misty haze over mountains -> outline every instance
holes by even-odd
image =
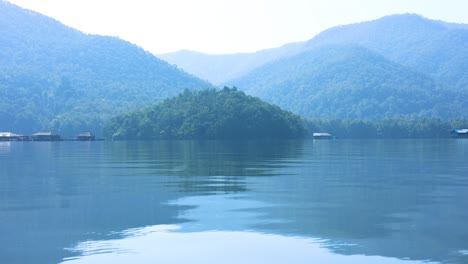
[[[468,79],[468,24],[454,24],[431,20],[412,14],[387,16],[373,21],[331,28],[308,41],[286,45],[282,47],[249,54],[215,55],[205,55],[186,51],[162,55],[161,57],[196,75],[218,84],[238,87],[238,88],[288,110],[307,116],[330,118],[346,118],[369,119],[394,118],[466,118]],[[206,67],[216,63],[217,67]]]
[[[114,115],[143,107],[179,93],[184,89],[199,89],[213,87],[210,83],[201,80],[178,69],[137,46],[118,38],[84,34],[53,19],[32,11],[27,10],[0,0],[0,94],[0,130],[30,133],[40,130],[51,130],[71,136],[82,131],[94,131],[98,134],[108,118]]]
[[[235,86],[249,94],[293,112],[309,117],[369,119],[396,118],[467,118],[468,72],[468,25],[448,23],[426,19],[416,15],[395,15],[368,22],[332,28],[305,42],[288,44],[282,47],[249,54],[207,55],[189,51],[160,55],[167,63],[137,46],[118,38],[84,34],[43,15],[0,1],[0,103],[0,130],[28,133],[49,129],[69,136],[87,130],[99,133],[104,123],[112,116],[145,107],[177,94],[185,89],[196,90],[221,86]]]
[[[415,14],[405,14],[388,16],[377,20],[342,26],[334,27],[324,31],[308,41],[288,44],[278,48],[264,50],[254,53],[245,53],[221,55],[212,55],[191,51],[182,51],[159,55],[159,57],[215,84],[221,84],[226,83],[235,78],[239,78],[255,68],[270,62],[282,59],[326,45],[345,45],[350,44],[364,47],[382,55],[393,61],[405,66],[414,67],[424,73],[442,78],[451,82],[460,82],[457,86],[466,86],[468,73],[461,67],[467,65],[468,61],[467,48],[467,35],[468,25],[449,23],[427,19]],[[215,64],[219,67],[205,67]]]

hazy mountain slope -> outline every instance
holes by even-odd
[[[385,56],[391,60],[409,67],[435,78],[438,82],[451,87],[465,89],[468,85],[468,25],[460,24],[453,24],[427,19],[417,15],[408,14],[387,16],[377,20],[332,28],[323,32],[306,43],[305,48],[311,49],[325,45],[334,44],[344,45],[349,44],[358,45],[368,48]]]
[[[231,81],[229,85],[235,85],[240,89],[290,111],[308,116],[334,118],[348,118],[371,119],[405,117],[468,117],[465,110],[468,105],[466,98],[461,94],[441,89],[431,78],[388,60],[384,57],[365,48],[350,45],[342,46],[329,45],[314,49],[287,59],[279,60],[256,69],[244,77]]]
[[[274,60],[294,55],[301,51],[301,48],[304,43],[293,43],[277,48],[264,50],[254,53],[243,53],[220,55],[213,55],[190,51],[185,50],[176,52],[158,55],[162,59],[176,65],[184,70],[201,78],[209,81],[215,84],[219,84],[241,76],[258,67]]]
[[[159,56],[189,72],[218,84],[232,83],[230,79],[236,79],[267,63],[294,55],[323,46],[332,44],[337,45],[359,45],[381,54],[393,61],[430,76],[440,83],[458,89],[465,89],[468,85],[468,26],[464,24],[452,24],[428,19],[412,14],[386,16],[377,20],[335,27],[326,30],[305,43],[298,43],[274,49],[266,50],[255,53],[223,55],[209,55],[184,51]]]
[[[17,7],[4,1],[0,1],[0,75],[0,118],[0,130],[13,131],[20,133],[28,133],[43,129],[53,129],[59,132],[72,135],[82,130],[92,130],[97,133],[103,123],[109,116],[119,112],[144,106],[180,92],[185,88],[198,89],[210,87],[211,85],[172,66],[134,45],[114,37],[107,37],[84,34],[43,15]]]
[[[452,24],[426,19],[416,15],[395,15],[368,22],[331,28],[309,41],[302,47],[303,51],[293,57],[280,59],[260,67],[237,79],[224,83],[226,85],[234,85],[269,102],[273,102],[288,110],[310,116],[327,117],[374,119],[393,117],[402,117],[406,118],[421,117],[459,118],[468,116],[465,110],[468,104],[468,50],[467,25]]]

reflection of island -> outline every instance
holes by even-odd
[[[432,141],[353,141],[342,140],[338,141],[170,141],[144,142],[97,142],[93,144],[77,144],[73,142],[34,144],[13,144],[3,150],[0,144],[0,188],[3,200],[0,206],[0,245],[3,250],[0,259],[2,263],[55,263],[75,253],[64,249],[87,244],[86,241],[110,241],[124,237],[123,230],[148,226],[177,225],[183,228],[177,232],[194,233],[216,230],[242,232],[246,230],[275,234],[278,238],[291,235],[316,239],[330,251],[344,255],[373,255],[402,259],[448,261],[463,263],[461,252],[468,249],[465,224],[468,214],[465,209],[468,198],[466,174],[466,144],[449,140],[439,143]]]
[[[167,141],[145,142],[114,142],[113,147],[113,152],[118,153],[117,160],[125,160],[129,167],[145,164],[148,174],[173,176],[167,184],[188,195],[212,194],[220,192],[225,193],[247,191],[246,179],[253,176],[272,176],[276,175],[275,169],[287,166],[281,163],[289,159],[293,160],[301,155],[303,140],[266,140],[264,141]],[[139,151],[134,151],[135,147]]]
[[[279,142],[227,142],[207,141],[203,142],[189,141],[159,141],[157,142],[98,142],[94,144],[77,144],[73,142],[33,144],[15,144],[12,148],[9,142],[1,142],[8,145],[0,161],[2,203],[0,205],[0,244],[2,251],[0,263],[56,263],[71,254],[65,248],[73,247],[76,243],[88,240],[107,239],[121,236],[117,232],[130,228],[162,224],[175,224],[188,221],[181,216],[184,210],[193,206],[178,205],[166,203],[188,196],[221,193],[232,193],[245,192],[247,188],[245,179],[249,176],[266,176],[274,169],[264,160],[273,160],[290,156],[294,157],[301,148],[301,141]],[[28,249],[25,255],[24,248]]]
[[[197,222],[192,231],[202,231],[211,229],[232,230],[258,229],[281,234],[289,234],[324,239],[331,250],[345,255],[356,254],[376,255],[417,260],[433,259],[437,261],[448,259],[453,252],[455,259],[466,257],[457,252],[467,247],[458,229],[463,230],[464,220],[468,219],[463,209],[463,200],[450,201],[449,197],[467,198],[462,185],[458,187],[444,184],[445,179],[437,176],[453,173],[455,182],[459,181],[461,177],[458,165],[463,164],[463,156],[451,140],[435,146],[428,141],[363,141],[304,141],[252,142],[248,143],[214,141],[168,142],[158,146],[159,159],[173,161],[165,164],[155,164],[153,169],[158,169],[159,173],[176,176],[166,184],[187,195],[192,196],[207,194],[242,193],[245,198],[262,203],[258,207],[240,208],[230,208],[226,201],[203,211],[205,215],[193,215],[184,210],[179,216]],[[256,221],[242,220],[241,214],[224,219],[217,219],[215,215],[230,216],[229,210],[243,211]],[[130,158],[126,155],[125,160],[141,160],[148,156],[144,151],[138,151],[138,157]],[[454,164],[433,163],[439,159],[440,154]],[[193,208],[205,204],[201,199],[197,203],[179,204]],[[456,211],[464,217],[458,218],[452,214]],[[236,198],[235,203],[242,203],[243,198]],[[444,210],[453,213],[444,217]]]

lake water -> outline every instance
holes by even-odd
[[[0,263],[204,263],[468,263],[468,140],[350,140],[318,141],[299,141],[231,142],[221,141],[115,142],[0,142]]]

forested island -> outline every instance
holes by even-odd
[[[117,116],[111,119],[106,125],[103,133],[106,138],[116,140],[150,140],[173,139],[280,139],[303,138],[311,137],[314,132],[328,132],[339,138],[448,138],[452,130],[457,128],[468,127],[468,120],[414,119],[393,119],[369,120],[305,118],[283,110],[277,106],[265,102],[256,97],[247,95],[235,87],[231,88],[225,87],[221,90],[211,89],[196,91],[186,90],[177,96],[167,99],[160,103],[144,109]]]
[[[196,91],[185,90],[177,96],[167,99],[160,103],[142,110],[114,117],[104,126],[104,134],[107,138],[117,140],[146,140],[169,139],[281,139],[300,138],[305,135],[305,129],[303,121],[298,115],[285,111],[274,105],[266,103],[255,97],[249,96],[235,88],[225,87],[221,90],[211,89]]]

